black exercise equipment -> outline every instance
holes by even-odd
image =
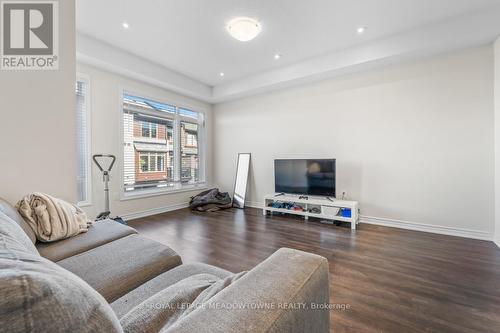
[[[101,154],[93,155],[93,160],[99,169],[103,174],[104,190],[105,198],[104,211],[99,214],[96,218],[96,221],[107,219],[112,219],[118,222],[126,225],[126,222],[122,218],[117,216],[112,218],[109,206],[109,188],[110,172],[112,169],[116,160],[115,156],[110,154],[106,155]],[[97,159],[112,159],[107,169],[104,169],[102,164]]]

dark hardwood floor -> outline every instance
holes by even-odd
[[[264,217],[260,210],[248,208],[244,210],[233,209],[214,213],[193,213],[187,209],[167,213],[132,221],[128,224],[145,236],[166,244],[178,252],[185,262],[202,262],[218,266],[234,272],[250,269],[281,247],[289,247],[322,255],[329,260],[330,272],[331,302],[349,304],[349,309],[331,311],[331,332],[500,332],[500,250],[491,242],[475,240],[361,224],[357,231],[351,231],[349,227],[326,225],[311,221],[306,223],[298,217],[286,216]]]

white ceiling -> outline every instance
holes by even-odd
[[[268,73],[326,56],[370,44],[453,19],[481,12],[487,13],[490,6],[500,5],[500,0],[245,0],[90,0],[77,0],[77,30],[82,34],[174,71],[215,89]],[[242,43],[229,36],[225,29],[226,22],[237,16],[248,16],[258,19],[262,24],[262,32],[254,41]],[[355,33],[358,26],[367,26],[368,30],[362,36]],[[130,24],[130,29],[126,30],[121,27],[124,20]],[[284,56],[278,61],[273,58],[276,52]],[[226,73],[222,79],[219,75],[220,71]],[[463,35],[456,35],[455,39],[461,39]]]

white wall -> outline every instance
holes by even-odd
[[[494,219],[493,51],[491,45],[434,57],[409,64],[397,65],[280,91],[216,105],[214,111],[214,159],[215,181],[225,190],[232,191],[237,152],[252,152],[251,176],[248,197],[249,204],[260,205],[263,195],[274,191],[273,158],[337,158],[337,192],[346,191],[349,198],[360,201],[362,215],[397,223],[403,221],[434,226],[439,232],[465,234],[475,238],[492,238]]]
[[[120,151],[123,140],[120,136],[120,130],[122,126],[122,106],[120,98],[120,94],[123,89],[140,94],[145,97],[155,98],[160,101],[180,104],[184,106],[191,106],[198,111],[205,111],[207,116],[207,129],[208,143],[207,178],[210,183],[212,177],[211,142],[211,130],[212,114],[210,105],[166,90],[126,78],[88,65],[78,64],[76,72],[89,75],[91,94],[91,150],[92,154],[113,154],[117,156],[116,164],[111,175],[110,208],[114,215],[136,216],[142,213],[149,214],[181,207],[186,204],[191,196],[200,190],[178,193],[166,194],[137,199],[121,200],[121,176],[123,161]],[[104,201],[102,175],[93,163],[92,168],[92,205],[83,209],[91,216],[95,216],[104,209]]]
[[[75,70],[75,0],[59,1],[59,70],[51,71],[0,71],[0,171],[1,196],[13,203],[29,192],[37,191],[46,192],[73,202],[76,198],[75,131],[74,94]]]
[[[496,42],[494,46],[495,62],[495,239],[494,239],[497,245],[500,246],[500,36]]]

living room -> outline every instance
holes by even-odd
[[[476,0],[236,1],[16,0],[0,2],[0,106],[3,111],[1,160],[0,225],[0,332],[500,332],[500,1]]]

